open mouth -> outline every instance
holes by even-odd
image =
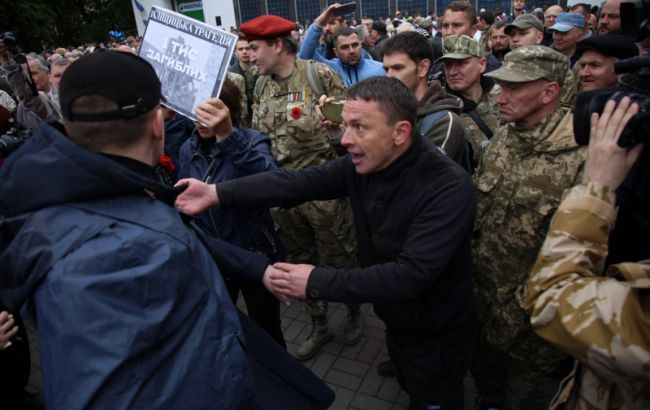
[[[358,164],[363,159],[364,155],[362,154],[350,153],[353,164]]]

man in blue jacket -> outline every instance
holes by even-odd
[[[337,58],[328,59],[318,52],[319,40],[323,33],[323,29],[327,21],[334,17],[335,10],[339,7],[338,3],[327,8],[314,22],[307,30],[298,54],[298,58],[305,59],[312,59],[330,65],[339,75],[343,80],[345,87],[349,87],[359,81],[374,76],[381,76],[385,75],[382,64],[374,60],[364,52],[357,31],[349,27],[342,27],[333,34],[334,50]]]
[[[301,369],[286,352],[238,314],[228,295],[212,255],[196,234],[185,224],[173,207],[174,191],[157,181],[154,167],[164,150],[164,125],[160,108],[161,86],[153,68],[146,61],[129,53],[92,53],[73,63],[63,76],[59,94],[65,126],[46,124],[4,163],[0,171],[0,298],[12,311],[21,306],[33,313],[38,331],[46,408],[250,409],[260,405],[268,408],[269,391],[281,402],[303,401],[297,408],[325,408],[331,399],[313,401],[299,391],[319,386],[317,378]],[[255,268],[248,270],[252,280],[261,278],[261,272]],[[279,376],[284,373],[296,378],[292,383]],[[285,368],[266,378],[277,367]],[[245,344],[250,334],[256,341]],[[300,378],[310,379],[308,387]]]

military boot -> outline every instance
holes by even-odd
[[[360,340],[362,336],[362,329],[363,325],[362,316],[359,305],[348,305],[348,314],[345,322],[342,336],[342,340],[345,345],[356,345]]]
[[[313,316],[312,318],[313,328],[311,333],[307,339],[297,348],[296,355],[299,360],[308,360],[317,354],[321,347],[323,345],[332,339],[334,335],[328,324],[327,316]]]

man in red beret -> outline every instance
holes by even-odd
[[[251,62],[258,67],[261,75],[255,87],[252,126],[268,135],[272,142],[272,151],[281,167],[299,169],[328,162],[338,157],[330,141],[326,130],[317,117],[315,108],[321,94],[343,100],[344,85],[340,77],[326,64],[297,59],[297,46],[290,34],[295,27],[294,23],[278,16],[264,15],[249,21],[241,26],[239,30],[247,36],[251,50]],[[333,268],[347,268],[355,266],[357,249],[350,205],[347,199],[307,202],[290,209],[278,208],[272,214],[279,227],[278,232],[287,250],[289,262],[298,263],[320,264]],[[332,339],[334,335],[328,324],[326,302],[313,300],[306,303],[307,309],[312,317],[313,329],[307,340],[298,347],[296,354],[299,359],[306,360],[314,356],[323,344]],[[361,315],[358,304],[349,304],[341,342],[350,345],[357,344],[361,337]]]

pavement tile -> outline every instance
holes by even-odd
[[[285,341],[290,342],[295,342],[305,327],[306,325],[299,321],[293,321],[284,332]]]
[[[343,347],[343,344],[334,340],[327,343],[321,347],[321,351],[324,352],[336,355],[339,355]]]
[[[376,396],[382,383],[383,383],[384,377],[378,374],[375,369],[370,369],[365,376],[358,390],[359,392],[367,394],[372,396]]]
[[[354,360],[364,348],[365,345],[368,339],[362,336],[357,344],[351,346],[345,345],[341,352],[341,356],[348,359]]]
[[[364,326],[363,330],[363,334],[369,338],[374,339],[384,340],[385,338],[385,330],[380,328],[369,326]]]
[[[356,391],[360,385],[362,378],[358,376],[345,372],[340,371],[335,369],[331,369],[326,375],[324,380],[337,386],[351,389]]]
[[[364,363],[372,364],[380,353],[381,349],[385,342],[381,341],[377,339],[368,339],[365,344],[356,357],[356,361],[357,360]]]
[[[333,410],[344,410],[348,409],[353,398],[356,393],[352,390],[344,388],[336,388],[336,398],[332,406],[328,409]]]
[[[395,402],[399,394],[401,389],[398,384],[395,378],[385,378],[381,386],[377,395],[379,398],[393,402]]]
[[[352,401],[351,407],[356,408],[362,410],[391,410],[393,403],[389,401],[383,400],[361,393],[356,393]]]
[[[333,362],[332,368],[356,375],[361,377],[365,376],[368,371],[369,367],[368,365],[344,358],[340,357]]]
[[[332,365],[336,359],[336,356],[331,354],[325,353],[321,353],[313,359],[313,364],[311,365],[311,369],[316,375],[322,379],[329,370],[331,369]]]

